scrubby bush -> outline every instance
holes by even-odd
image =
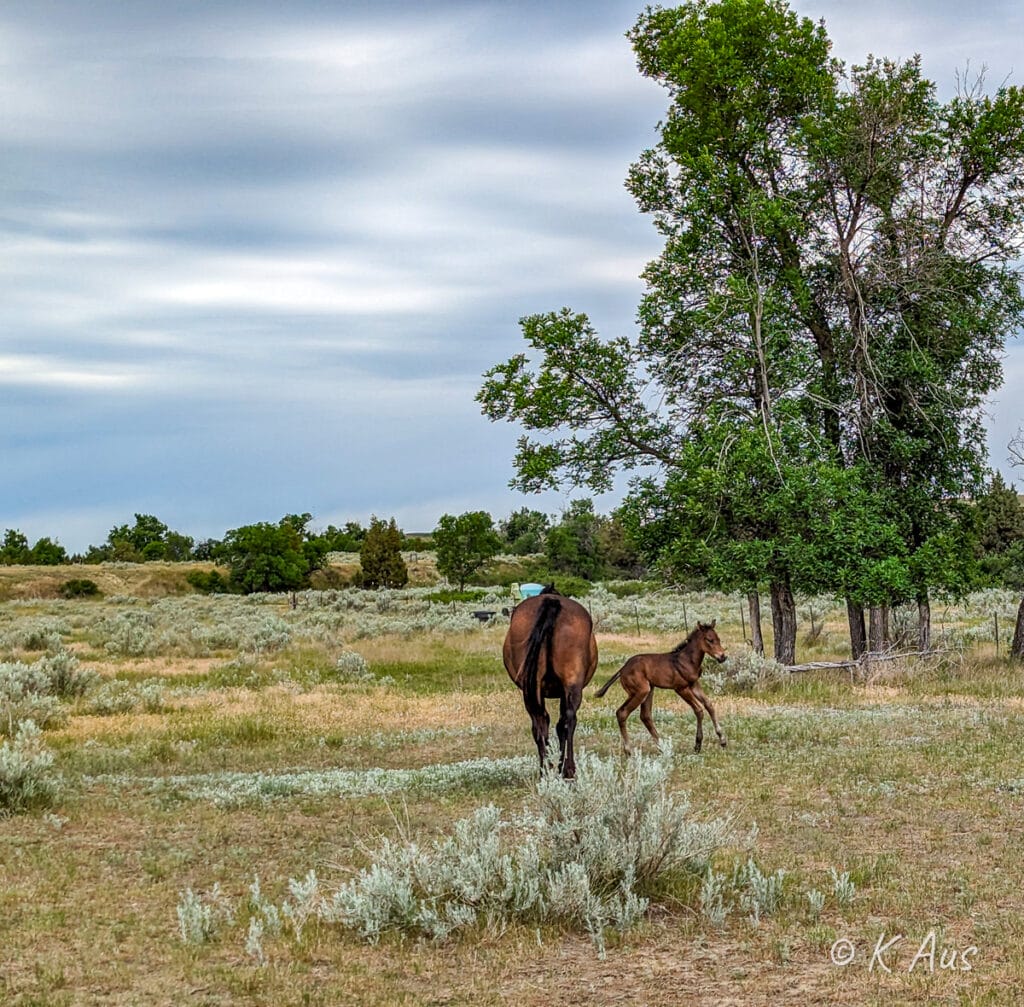
[[[40,728],[30,719],[20,725],[14,737],[0,745],[0,815],[8,815],[51,805],[57,798],[60,788],[60,779],[53,769],[54,756],[43,743]]]
[[[429,845],[384,841],[372,866],[321,902],[320,917],[352,929],[371,941],[388,931],[409,932],[438,940],[483,921],[559,922],[585,929],[602,952],[607,928],[623,930],[635,924],[645,911],[657,878],[676,873],[701,875],[732,831],[729,820],[692,821],[686,799],[668,789],[672,746],[668,745],[655,757],[639,756],[625,763],[582,754],[574,786],[547,774],[538,785],[538,803],[515,820],[505,820],[498,809],[488,805],[455,825],[452,835]]]
[[[226,578],[217,570],[204,571],[196,570],[186,574],[186,582],[200,593],[205,594],[224,594],[231,593],[233,588],[228,578]]]
[[[14,662],[0,664],[0,733],[14,734],[21,723],[31,720],[40,728],[54,726],[66,719],[66,711],[59,700],[83,695],[96,679],[95,672],[79,668],[78,659],[64,649],[43,657],[33,664]]]
[[[164,688],[158,680],[133,683],[120,680],[111,680],[104,683],[88,697],[87,704],[88,712],[102,716],[114,715],[135,712],[139,710],[149,713],[161,712],[164,704]]]
[[[155,650],[155,641],[154,634],[155,618],[150,612],[143,610],[126,610],[104,620],[99,627],[99,632],[104,640],[104,647],[109,654],[123,656],[134,657],[151,655]]]
[[[38,651],[53,650],[62,646],[62,638],[72,631],[67,619],[45,616],[34,618],[21,618],[7,628],[0,637],[0,646],[10,650]]]
[[[81,696],[99,679],[96,671],[82,668],[77,657],[69,651],[62,648],[42,657],[34,666],[46,679],[48,691],[61,698],[73,698]]]
[[[72,599],[98,597],[101,593],[95,581],[87,578],[73,578],[63,583],[59,589],[61,597],[68,599]]]
[[[338,656],[335,667],[337,680],[348,682],[373,682],[375,678],[369,667],[368,663],[362,655],[354,651],[347,651]]]
[[[705,684],[711,691],[751,691],[769,684],[786,680],[790,673],[787,667],[774,660],[758,654],[751,649],[741,648],[730,653],[728,660],[721,671],[704,671],[702,676]]]
[[[223,925],[234,923],[234,913],[229,904],[220,891],[219,884],[215,884],[208,896],[197,895],[190,887],[180,893],[177,911],[180,937],[183,943],[194,946],[206,943],[214,938]]]
[[[63,707],[58,698],[50,694],[46,677],[33,665],[16,662],[0,664],[0,734],[15,735],[22,724],[30,721],[43,728],[62,723],[66,715]]]

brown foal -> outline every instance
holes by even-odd
[[[714,619],[710,624],[699,623],[686,639],[669,653],[636,655],[630,658],[596,693],[596,697],[601,697],[616,680],[620,680],[628,696],[616,713],[625,752],[630,753],[631,749],[626,722],[632,711],[639,707],[641,720],[656,742],[660,740],[652,718],[654,688],[673,689],[693,710],[697,719],[695,752],[701,752],[703,737],[703,707],[710,716],[721,746],[726,747],[726,739],[719,727],[714,708],[701,688],[700,679],[703,658],[706,654],[721,663],[727,656],[716,631]]]

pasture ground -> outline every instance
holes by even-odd
[[[981,644],[969,654],[880,669],[870,684],[822,671],[714,697],[730,746],[722,751],[707,729],[704,754],[692,755],[693,714],[672,694],[659,693],[653,710],[660,729],[676,746],[674,786],[689,794],[694,815],[732,815],[739,835],[757,836],[720,856],[722,870],[751,852],[764,871],[786,870],[784,906],[755,926],[737,910],[718,928],[701,915],[696,892],[681,891],[655,905],[642,927],[610,940],[603,960],[586,935],[530,927],[486,928],[441,946],[390,937],[373,947],[334,927],[310,924],[301,939],[267,939],[262,967],[245,952],[242,923],[229,925],[210,943],[189,947],[179,939],[176,912],[184,888],[209,893],[215,884],[237,906],[258,874],[264,894],[281,900],[290,880],[315,869],[322,882],[339,882],[366,865],[380,836],[435,838],[486,802],[517,810],[530,801],[529,782],[465,779],[429,793],[339,798],[311,787],[261,802],[218,804],[210,786],[293,770],[312,781],[335,770],[399,769],[531,755],[532,744],[521,700],[500,666],[502,624],[452,631],[339,635],[337,640],[293,638],[286,647],[239,661],[234,653],[111,655],[99,643],[93,626],[118,603],[102,601],[61,609],[59,602],[23,603],[4,614],[8,624],[71,613],[65,644],[106,679],[162,683],[168,694],[156,712],[97,713],[78,700],[64,726],[45,732],[65,781],[64,797],[51,811],[0,819],[0,1002],[17,1007],[90,1004],[419,1005],[1018,1004],[1024,987],[1024,729],[1024,673]],[[577,741],[580,749],[618,757],[619,741],[613,713],[623,695],[616,685],[603,699],[585,698]],[[631,652],[669,649],[680,637],[642,629],[641,633],[600,632],[602,683]],[[358,650],[387,685],[319,679],[315,669],[331,666],[342,644]],[[832,892],[832,871],[848,871],[856,891],[845,907],[830,897],[819,917],[808,906],[808,889]],[[834,965],[829,952],[843,938],[856,949],[850,965]],[[718,622],[726,647],[742,647],[737,623]],[[262,609],[288,619],[286,598]],[[634,714],[630,726],[635,741],[647,737]],[[899,936],[877,963],[873,949]],[[11,650],[0,658],[34,659]]]

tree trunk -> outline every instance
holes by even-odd
[[[847,607],[851,646],[851,656],[853,660],[859,660],[867,649],[867,638],[863,606],[847,597]]]
[[[795,648],[797,628],[796,605],[788,582],[772,582],[770,586],[774,639],[774,652],[775,660],[784,665],[791,665],[795,663]]]
[[[764,656],[764,644],[761,625],[759,593],[755,590],[747,593],[748,610],[751,630],[751,642],[754,653]]]
[[[882,612],[881,606],[876,606],[872,605],[869,610],[869,650],[873,653],[881,653],[884,648],[884,636]]]
[[[918,599],[919,639],[919,650],[923,651],[927,651],[931,649],[931,624],[930,601],[926,591]]]
[[[881,607],[882,632],[882,637],[883,647],[887,650],[891,648],[892,640],[890,625],[890,621],[891,607],[887,604]]]
[[[1024,660],[1024,600],[1023,598],[1018,609],[1015,630],[1010,653],[1012,658]]]

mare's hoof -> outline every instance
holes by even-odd
[[[722,748],[726,748],[727,746],[727,742],[725,738],[720,739],[720,744]]]

